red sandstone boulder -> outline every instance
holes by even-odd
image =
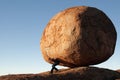
[[[114,50],[116,42],[116,31],[113,24],[109,18],[100,10],[96,8],[83,6],[77,6],[79,7],[74,7],[66,9],[67,10],[62,11],[56,15],[50,20],[45,29],[42,36],[40,43],[41,50],[44,58],[47,62],[52,63],[56,59],[60,61],[60,65],[71,67],[85,66],[97,64],[103,62],[109,58],[110,57],[111,57],[114,52]]]

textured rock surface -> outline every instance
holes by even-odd
[[[120,73],[118,72],[106,69],[97,68],[93,67],[79,67],[77,68],[68,69],[60,70],[60,71],[53,74],[49,74],[49,72],[46,72],[38,74],[29,74],[13,75],[2,76],[1,75],[0,80],[119,80],[120,78]]]
[[[40,43],[41,50],[45,60],[50,63],[53,63],[52,59],[57,59],[61,61],[60,65],[71,67],[84,66],[92,65],[100,63],[108,59],[114,52],[115,45],[116,41],[116,31],[113,24],[112,23],[108,17],[101,11],[97,9],[92,7],[79,6],[77,7],[73,7],[65,10],[59,13],[52,18],[47,25],[43,33]]]

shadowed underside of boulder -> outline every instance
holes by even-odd
[[[113,24],[109,18],[100,10],[99,10],[96,8],[83,6],[79,6],[77,7],[73,7],[62,11],[56,15],[50,20],[45,29],[42,36],[40,43],[41,50],[44,58],[47,62],[52,63],[56,59],[60,61],[60,65],[71,67],[85,66],[97,64],[103,62],[109,58],[110,57],[111,57],[114,52],[114,50],[116,42],[116,38],[117,34]]]
[[[118,72],[106,69],[91,67],[77,67],[79,68],[65,69],[61,69],[60,71],[53,74],[50,74],[50,72],[46,72],[38,74],[29,74],[13,75],[2,76],[1,75],[0,80],[119,80],[120,78],[120,73]]]

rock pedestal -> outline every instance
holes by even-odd
[[[60,65],[71,67],[85,66],[97,64],[103,62],[109,58],[110,57],[111,57],[114,52],[114,50],[116,42],[116,31],[114,26],[110,19],[100,10],[96,8],[83,6],[80,6],[76,7],[72,7],[60,12],[51,19],[47,25],[42,35],[42,37],[40,43],[41,50],[44,58],[47,62],[52,63],[53,63],[53,60],[57,60],[56,59],[60,61]]]
[[[17,74],[11,75],[13,74],[2,76],[0,76],[0,80],[120,80],[120,74],[119,72],[107,69],[92,67],[77,67],[77,68],[61,69],[57,72],[55,72],[52,74],[51,75],[49,71],[47,72],[45,72],[37,74]]]

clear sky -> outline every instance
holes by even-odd
[[[117,31],[117,41],[116,48],[114,54],[110,59],[105,62],[94,66],[101,67],[116,70],[116,69],[120,69],[120,31],[119,33],[120,27],[119,28],[120,22],[120,0],[73,0],[0,0],[0,75],[11,74],[35,73],[39,73],[45,71],[47,71],[51,69],[51,64],[45,62],[41,54],[40,47],[39,43],[40,43],[41,36],[44,29],[49,20],[57,13],[67,8],[75,6],[82,6],[82,5],[95,7],[105,12],[107,15],[112,21]],[[59,66],[58,66],[58,68],[63,68]]]

